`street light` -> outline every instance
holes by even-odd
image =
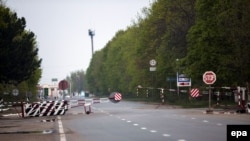
[[[93,37],[95,34],[95,32],[93,30],[89,29],[88,31],[90,38],[91,36],[91,40],[92,52],[92,57],[93,55],[94,50],[93,41]]]
[[[177,57],[176,62],[176,67],[177,71],[176,75],[177,89],[177,94],[179,97],[179,87],[178,83],[179,75],[179,59]]]

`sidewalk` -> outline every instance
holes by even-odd
[[[238,106],[232,105],[234,106],[229,105],[227,106],[223,105],[219,106],[213,105],[213,107],[211,107],[212,112],[207,112],[208,108],[182,108],[181,106],[175,105],[164,104],[162,105],[163,104],[151,103],[145,103],[147,104],[147,108],[150,107],[156,109],[185,109],[189,110],[193,109],[193,110],[201,112],[199,113],[208,114],[245,114],[249,115],[249,113],[247,113],[247,111],[244,113],[237,112],[237,110],[239,110]],[[144,108],[146,108],[145,105]]]
[[[7,141],[46,141],[52,141],[59,140],[56,138],[59,138],[58,134],[57,121],[56,117],[41,117],[23,118],[19,117],[16,115],[7,116],[3,116],[1,112],[0,114],[0,140]]]

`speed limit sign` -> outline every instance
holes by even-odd
[[[208,84],[209,85],[214,84],[216,80],[216,74],[212,71],[206,71],[203,75],[203,79],[204,83]]]
[[[153,59],[149,61],[149,63],[151,66],[155,66],[157,62],[155,61],[157,60]]]

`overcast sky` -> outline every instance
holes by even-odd
[[[91,44],[91,40],[88,34],[88,29],[92,29],[95,30],[94,43],[94,51],[100,50],[106,45],[108,41],[112,39],[118,30],[125,29],[132,24],[132,21],[136,19],[137,15],[141,13],[142,8],[150,6],[150,0],[7,0],[6,5],[16,12],[19,17],[24,17],[26,20],[26,29],[35,33],[39,50],[39,57],[42,58],[42,66],[43,72],[40,84],[51,84],[52,78],[56,78],[60,81],[70,75],[70,73],[78,70],[82,70],[86,71],[89,65],[92,55]]]

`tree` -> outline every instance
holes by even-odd
[[[197,0],[196,5],[196,13],[197,13],[195,25],[190,29],[188,36],[188,44],[189,44],[187,57],[186,55],[185,59],[186,67],[187,67],[186,71],[192,76],[193,80],[201,80],[203,73],[208,70],[212,70],[217,74],[217,78],[216,85],[242,85],[250,79],[249,73],[250,61],[249,55],[250,49],[249,47],[250,43],[250,34],[249,30],[245,30],[250,28],[250,9],[250,2],[246,0],[243,1],[241,0],[230,1],[226,0]]]
[[[40,66],[42,60],[38,58],[38,49],[36,46],[35,35],[33,32],[25,30],[26,23],[25,18],[18,18],[16,13],[13,12],[8,8],[1,4],[0,7],[0,58],[1,62],[0,67],[0,83],[5,84],[12,84],[17,85],[22,82],[32,77],[36,71]]]
[[[68,75],[66,79],[68,81],[72,92],[77,92],[79,93],[83,91],[86,91],[87,86],[85,85],[87,85],[84,71],[74,71],[76,72],[72,72],[69,77]]]
[[[94,88],[95,92],[105,93],[109,90],[118,90],[126,95],[130,95],[134,93],[138,84],[147,87],[152,87],[152,72],[149,71],[149,62],[152,58],[157,60],[157,77],[156,81],[157,85],[154,87],[166,87],[166,77],[169,73],[173,73],[175,70],[175,60],[180,57],[181,58],[185,56],[187,52],[186,38],[186,34],[194,22],[194,0],[179,0],[175,1],[167,0],[159,0],[151,5],[151,8],[144,8],[142,12],[143,16],[139,16],[137,22],[134,23],[124,31],[118,31],[114,38],[100,51],[94,54],[90,65],[87,72],[89,86]]]

